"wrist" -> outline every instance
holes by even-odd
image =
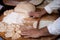
[[[46,15],[47,12],[43,7],[43,11]]]
[[[48,30],[47,27],[43,27],[45,28],[40,29],[40,36],[50,36],[51,35]]]
[[[43,16],[48,13],[47,12],[44,8],[42,10],[41,8],[40,15]]]
[[[42,15],[48,14],[47,13],[47,12],[44,8],[41,10],[42,12],[41,11]]]

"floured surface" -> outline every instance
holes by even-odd
[[[9,10],[4,12],[5,17],[4,17],[0,23],[0,32],[5,32],[5,37],[8,38],[12,38],[10,39],[15,40],[21,37],[20,33],[21,35],[21,31],[31,29],[33,29],[33,26],[34,20],[30,18],[29,17],[28,13],[32,11],[35,11],[35,6],[27,2],[22,2],[20,3],[16,6],[14,10]],[[27,5],[28,5],[28,6],[27,7]]]
[[[14,14],[11,13],[11,15],[8,15],[8,16],[4,17],[5,19],[4,18],[2,22],[0,22],[0,32],[5,32],[5,36],[6,38],[10,38],[11,37],[12,39],[17,39],[17,38],[20,38],[21,36],[20,34],[22,30],[23,31],[23,30],[33,29],[34,27],[33,27],[33,23],[35,22],[35,20],[33,20],[32,18],[25,18],[27,16],[21,17],[21,16],[23,16],[22,14],[21,16],[19,14],[17,16]],[[20,20],[19,17],[21,17]],[[18,18],[17,20],[16,18]],[[20,21],[22,21],[20,22]],[[18,21],[18,22],[17,22]],[[17,22],[17,23],[16,22]]]
[[[22,24],[23,18],[26,18],[27,15],[21,14],[14,12],[12,12],[12,13],[3,18],[2,22],[4,22],[8,24],[12,24],[13,23],[18,24]],[[21,21],[20,22],[20,20],[21,20]]]
[[[20,33],[22,32],[20,31],[31,29],[35,28],[33,26],[34,21],[30,22],[32,21],[27,21],[29,22],[25,21],[22,26],[20,23],[20,25],[16,24],[8,24],[4,23],[7,25],[3,25],[5,24],[1,22],[0,25],[0,32],[5,32],[5,36],[6,38],[10,38],[11,37],[13,39],[17,39],[21,37]]]

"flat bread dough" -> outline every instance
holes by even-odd
[[[43,0],[30,0],[29,2],[33,4],[33,5],[37,5],[41,4]]]

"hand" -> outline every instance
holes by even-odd
[[[42,11],[36,12],[30,12],[29,15],[30,16],[34,18],[36,17],[40,17],[47,13],[45,9],[40,10]]]
[[[30,29],[32,30],[28,30],[22,31],[21,35],[25,37],[23,38],[30,38],[28,37],[36,38],[40,37],[40,33],[38,29]]]
[[[44,36],[51,36],[51,34],[49,34],[47,27],[45,27],[39,30],[37,29],[33,29],[22,31],[21,34],[23,36],[26,38],[32,37],[33,38],[38,38]]]

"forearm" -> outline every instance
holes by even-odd
[[[41,37],[42,36],[47,36],[56,35],[60,35],[60,16],[58,19],[51,24],[46,27],[45,27],[41,29],[40,30]]]
[[[51,35],[48,30],[47,27],[43,27],[45,28],[40,29],[40,33],[42,33],[41,36],[51,36]]]

